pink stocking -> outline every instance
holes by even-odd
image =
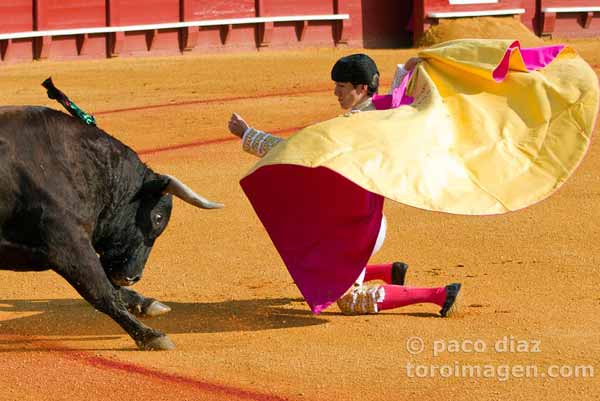
[[[366,273],[364,281],[366,282],[374,280],[381,280],[389,284],[392,282],[392,263],[382,264],[370,265],[366,266]]]
[[[410,287],[395,285],[383,285],[385,296],[384,300],[378,304],[379,310],[385,310],[392,309],[419,303],[432,303],[442,307],[444,305],[446,298],[446,291],[445,287],[433,288],[424,288]]]

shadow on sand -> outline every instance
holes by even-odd
[[[140,319],[146,324],[167,333],[205,333],[255,331],[318,325],[328,323],[327,319],[313,315],[302,304],[302,299],[286,298],[267,299],[235,300],[211,303],[184,303],[164,301],[173,309],[167,315],[149,319]],[[94,336],[120,336],[126,334],[110,317],[94,309],[83,299],[34,299],[32,300],[0,300],[0,313],[7,312],[27,315],[0,321],[0,335],[11,336]]]

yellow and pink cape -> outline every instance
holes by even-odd
[[[384,198],[427,210],[468,215],[499,214],[527,207],[548,197],[562,185],[578,166],[589,147],[599,104],[598,78],[590,66],[570,47],[561,45],[530,49],[520,48],[518,42],[498,40],[459,40],[441,44],[418,53],[423,60],[416,68],[404,93],[395,93],[389,101],[375,102],[389,107],[404,103],[396,101],[395,96],[411,96],[413,103],[393,108],[342,116],[307,127],[272,149],[241,181],[241,185],[312,310],[317,313],[332,303],[350,287],[370,257],[379,228]]]

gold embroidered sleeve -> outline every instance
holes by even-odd
[[[282,138],[257,130],[253,128],[249,128],[244,134],[242,140],[244,152],[245,151],[259,157],[262,157],[270,151],[274,147],[283,140]]]

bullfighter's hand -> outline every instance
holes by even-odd
[[[236,113],[232,113],[231,117],[228,124],[228,127],[231,133],[241,138],[246,130],[250,127],[241,116]]]
[[[407,71],[410,71],[414,69],[419,62],[423,61],[423,59],[419,57],[413,57],[409,59],[408,59],[405,64],[404,67]]]

